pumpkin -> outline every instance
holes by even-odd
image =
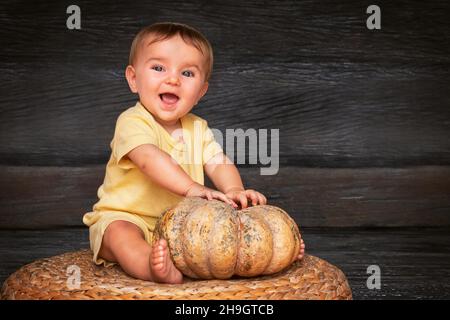
[[[297,225],[285,211],[275,206],[267,205],[259,205],[240,210],[236,210],[231,206],[219,200],[207,200],[197,197],[187,197],[161,216],[156,225],[154,235],[154,242],[161,238],[166,239],[172,259],[176,267],[185,275],[192,278],[211,279],[227,279],[235,275],[246,277],[271,274],[281,271],[294,261],[300,250],[300,234]]]

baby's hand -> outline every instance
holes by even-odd
[[[194,196],[205,198],[209,200],[216,199],[218,199],[224,201],[224,202],[229,204],[236,208],[239,206],[233,201],[234,200],[229,199],[226,195],[219,191],[211,189],[202,185],[198,183],[193,183],[188,189],[185,194],[186,197],[196,197]]]
[[[230,199],[236,201],[240,203],[242,209],[243,209],[247,208],[248,204],[248,200],[246,199],[251,199],[252,203],[253,206],[258,205],[258,204],[263,205],[267,203],[267,201],[266,197],[262,194],[252,189],[249,189],[245,190],[231,190],[224,194]]]

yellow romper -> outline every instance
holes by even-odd
[[[114,264],[98,257],[104,232],[110,223],[117,220],[125,220],[135,224],[143,231],[146,242],[151,243],[152,235],[157,219],[164,211],[177,204],[183,197],[169,191],[152,182],[126,155],[133,149],[143,144],[154,144],[171,156],[196,183],[204,184],[204,178],[203,165],[218,153],[223,152],[222,147],[215,140],[213,134],[206,121],[190,112],[181,118],[183,141],[177,141],[156,121],[152,115],[139,101],[135,106],[124,111],[117,119],[114,136],[110,144],[111,148],[111,155],[106,167],[104,182],[99,188],[97,193],[99,200],[93,207],[93,211],[84,214],[83,223],[89,227],[90,245],[94,255],[93,259],[96,264],[105,264],[106,266]]]

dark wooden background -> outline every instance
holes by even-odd
[[[137,97],[129,91],[124,75],[131,40],[141,27],[159,21],[175,21],[190,24],[203,32],[214,46],[215,62],[209,91],[193,112],[207,119],[211,127],[219,129],[280,129],[280,170],[277,176],[259,176],[259,165],[239,165],[245,185],[264,193],[272,204],[285,208],[302,227],[311,253],[327,258],[346,271],[358,298],[409,297],[413,298],[450,296],[450,201],[450,4],[446,1],[226,1],[75,1],[2,1],[0,5],[0,219],[2,272],[0,282],[19,265],[63,249],[87,246],[87,234],[80,218],[97,201],[96,190],[102,182],[115,122],[118,115],[136,102]],[[365,268],[370,264],[362,248],[367,248],[367,241],[380,252],[379,263],[389,269],[390,265],[383,258],[404,252],[434,255],[437,260],[422,287],[402,287],[397,273],[391,270],[391,286],[379,291],[370,291],[364,286]],[[373,3],[381,7],[381,30],[367,30],[365,9]],[[75,3],[81,8],[81,30],[68,30],[66,8]],[[34,240],[30,248],[27,238],[60,244],[45,250]],[[434,292],[424,285],[436,280]],[[408,276],[420,277],[419,269],[414,269]],[[403,260],[403,272],[412,261]],[[395,247],[396,233],[402,241]],[[416,239],[413,246],[407,239]]]

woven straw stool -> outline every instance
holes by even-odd
[[[272,275],[253,278],[234,278],[227,280],[192,280],[186,277],[183,284],[162,284],[134,279],[126,275],[118,265],[108,268],[97,266],[92,262],[92,253],[89,249],[67,253],[49,258],[38,260],[21,268],[10,276],[4,283],[1,294],[1,299],[352,299],[352,293],[345,276],[341,270],[321,259],[307,254],[301,262],[297,261],[288,269]],[[74,287],[69,278],[74,276],[69,267],[74,265],[80,268],[80,279],[79,286]]]

